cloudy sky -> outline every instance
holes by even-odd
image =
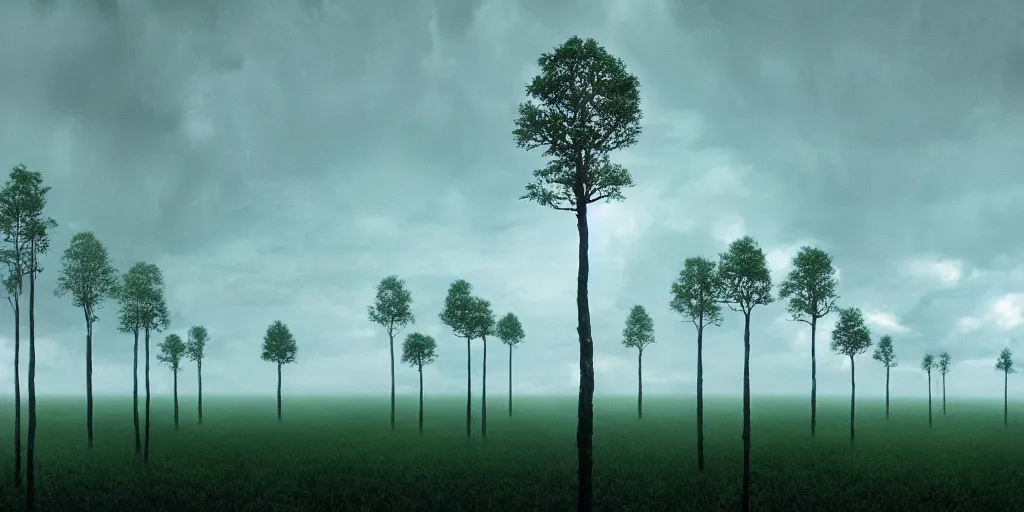
[[[378,281],[391,273],[406,279],[414,298],[415,327],[439,341],[439,359],[425,374],[427,394],[462,393],[465,385],[465,345],[436,319],[449,282],[464,277],[499,313],[516,312],[528,336],[515,353],[516,390],[523,394],[573,394],[578,386],[575,310],[576,234],[573,216],[518,200],[534,169],[544,166],[540,152],[516,149],[511,133],[526,82],[538,72],[537,58],[574,35],[594,38],[625,62],[642,84],[643,133],[637,145],[612,157],[631,171],[637,184],[622,202],[592,209],[591,289],[597,395],[634,394],[636,353],[620,345],[622,324],[632,304],[643,304],[654,317],[658,342],[646,352],[644,385],[649,393],[694,393],[695,329],[669,310],[669,287],[689,255],[716,257],[733,238],[749,233],[764,247],[777,285],[799,246],[811,244],[829,250],[841,272],[841,305],[862,307],[875,335],[892,334],[902,364],[891,374],[894,395],[921,396],[928,391],[920,357],[948,349],[956,363],[947,383],[950,396],[999,396],[1003,377],[992,366],[1005,345],[1024,354],[1024,241],[1020,227],[1024,212],[1024,6],[1015,0],[933,3],[921,1],[540,0],[207,1],[15,1],[0,3],[0,163],[37,169],[53,187],[47,212],[59,222],[38,288],[38,393],[82,395],[84,388],[84,324],[81,311],[52,295],[60,256],[75,230],[95,230],[121,271],[140,260],[156,263],[165,272],[173,333],[206,324],[212,336],[203,372],[207,394],[274,394],[274,366],[259,359],[262,336],[272,320],[285,321],[299,341],[298,361],[284,370],[285,393],[388,394],[388,338],[365,314]],[[751,371],[755,394],[809,393],[809,327],[788,320],[783,303],[753,311]],[[742,314],[726,311],[724,325],[706,331],[705,386],[709,395],[741,392]],[[131,393],[132,337],[115,331],[116,304],[105,304],[96,328],[95,383],[97,393]],[[819,393],[848,394],[849,362],[827,350],[834,314],[819,326]],[[12,393],[12,314],[0,307],[0,393]],[[884,369],[866,353],[856,361],[860,396],[884,393]],[[495,396],[505,393],[508,350],[491,340],[489,377]],[[399,393],[415,392],[416,371],[397,366]],[[170,371],[153,367],[154,392],[170,392]],[[194,393],[195,368],[182,372],[182,394]],[[473,346],[474,388],[479,389],[480,341]],[[1024,377],[1010,379],[1011,393],[1024,393]]]

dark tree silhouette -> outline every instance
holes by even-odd
[[[638,349],[638,399],[637,406],[638,418],[642,419],[643,408],[642,379],[642,357],[644,349],[651,344],[655,343],[653,320],[642,306],[636,305],[631,308],[622,333],[623,338],[622,343],[625,347]]]
[[[764,252],[752,237],[745,236],[734,241],[730,244],[727,252],[720,254],[719,273],[722,284],[722,294],[720,300],[728,305],[730,309],[744,313],[744,359],[743,382],[743,482],[741,500],[742,512],[749,512],[750,492],[750,365],[750,319],[753,308],[758,305],[766,305],[772,302],[772,281]]]
[[[205,348],[210,339],[208,331],[203,325],[195,325],[189,328],[187,335],[187,339],[185,347],[187,358],[197,364],[198,394],[198,424],[202,425],[203,419],[203,397],[202,374],[202,363],[205,356]]]
[[[838,284],[835,268],[829,255],[819,248],[806,246],[801,248],[793,260],[793,268],[779,287],[779,300],[788,300],[787,309],[793,320],[809,323],[811,330],[811,436],[815,436],[816,426],[816,333],[817,321],[835,309],[835,303],[839,296],[836,291]]]
[[[115,297],[119,283],[118,274],[111,262],[106,249],[90,230],[73,234],[70,244],[61,257],[62,267],[57,280],[57,287],[54,292],[57,297],[70,295],[73,306],[82,308],[85,318],[87,331],[86,338],[86,389],[87,399],[86,415],[88,447],[92,448],[93,443],[92,341],[93,325],[98,319],[95,313],[104,301]]]
[[[474,305],[474,299],[471,294],[472,290],[471,284],[461,278],[450,285],[442,311],[438,317],[443,323],[451,328],[456,336],[466,339],[467,369],[466,433],[467,439],[471,437],[471,361],[470,342],[475,336],[474,327],[470,314]]]
[[[838,310],[839,319],[831,335],[830,348],[838,354],[848,356],[850,361],[851,377],[850,428],[850,443],[854,443],[855,407],[855,356],[866,352],[871,345],[871,334],[860,309],[852,307]]]
[[[481,413],[481,436],[486,438],[487,430],[487,373],[487,336],[494,334],[495,321],[490,302],[474,296],[468,318],[468,324],[472,338],[481,338],[483,343],[482,372]]]
[[[178,389],[178,373],[181,369],[181,361],[185,355],[186,349],[185,344],[177,334],[171,334],[166,337],[164,342],[158,344],[158,348],[159,352],[156,357],[158,361],[163,363],[171,369],[173,376],[173,392],[174,424],[175,430],[179,430],[179,412]]]
[[[1012,357],[1012,353],[1009,348],[1004,348],[999,355],[995,368],[1004,373],[1004,427],[1008,426],[1008,375],[1015,372],[1014,363]]]
[[[419,333],[410,333],[406,338],[402,346],[402,351],[401,362],[406,363],[418,370],[419,378],[419,399],[418,430],[421,435],[423,434],[423,366],[431,363],[436,360],[436,341],[432,337]]]
[[[523,198],[557,210],[573,212],[576,216],[579,239],[577,289],[577,328],[580,347],[580,382],[577,436],[578,479],[577,509],[581,512],[589,512],[593,505],[592,473],[593,401],[594,384],[593,349],[588,293],[589,266],[587,206],[602,199],[623,200],[622,189],[634,184],[627,170],[610,162],[609,153],[635,144],[641,131],[639,83],[636,77],[628,73],[623,62],[610,54],[594,40],[573,36],[552,52],[542,54],[538,61],[541,71],[525,88],[530,100],[520,104],[514,135],[517,146],[529,150],[544,147],[544,156],[554,157],[548,166],[534,172],[536,181],[528,185]]]
[[[721,325],[721,308],[717,301],[721,294],[722,283],[715,262],[702,257],[692,257],[685,260],[683,269],[671,288],[672,296],[670,307],[695,325],[697,332],[697,452],[699,472],[704,470],[703,403],[703,363],[702,356],[704,327],[710,325]]]
[[[943,416],[946,416],[946,395],[945,376],[951,371],[951,355],[947,352],[942,352],[939,356],[936,368],[937,368],[941,376],[942,392],[942,398]]]
[[[412,300],[410,292],[406,289],[404,281],[394,275],[383,278],[378,285],[374,304],[367,307],[369,320],[385,328],[389,338],[390,357],[391,392],[390,399],[390,429],[395,430],[395,373],[394,338],[406,327],[416,321],[411,309]]]
[[[508,416],[512,417],[512,349],[523,341],[525,337],[522,325],[516,315],[512,313],[508,313],[497,322],[495,332],[496,336],[505,344],[509,346],[509,368],[508,377],[509,381]]]
[[[278,421],[282,421],[282,365],[295,362],[297,351],[297,343],[287,326],[280,321],[275,321],[268,328],[264,338],[261,357],[265,361],[277,364],[277,415]]]
[[[890,414],[890,372],[891,368],[898,366],[898,361],[894,353],[891,335],[883,335],[880,339],[873,353],[872,358],[877,361],[881,362],[886,368],[886,390],[885,401],[886,419],[889,420]]]
[[[926,354],[923,358],[921,365],[921,368],[927,372],[928,380],[928,416],[929,428],[932,428],[932,400],[931,377],[931,372],[934,367],[935,369],[935,360],[932,354]]]

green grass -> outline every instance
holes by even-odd
[[[515,417],[508,418],[504,399],[492,398],[487,440],[479,439],[478,397],[474,401],[473,440],[465,441],[464,399],[427,397],[425,436],[417,435],[414,397],[399,400],[397,431],[389,431],[387,398],[301,398],[285,396],[283,424],[276,421],[273,398],[206,398],[204,426],[196,426],[193,400],[183,401],[181,431],[174,432],[169,398],[154,399],[151,459],[147,468],[134,455],[130,398],[97,398],[95,447],[90,454],[85,442],[84,399],[40,399],[37,450],[38,499],[41,510],[496,510],[570,510],[574,504],[576,398],[521,398],[516,401]],[[752,400],[752,509],[757,510],[988,510],[1024,510],[1024,413],[1024,405],[1011,404],[1010,428],[1003,428],[1001,401],[950,402],[947,417],[936,407],[934,429],[929,431],[924,400],[894,400],[892,421],[886,423],[880,399],[859,400],[856,448],[848,440],[848,401],[824,398],[819,405],[818,438],[811,440],[806,398],[762,398]],[[595,462],[596,507],[600,510],[738,510],[742,458],[740,399],[717,398],[706,400],[706,472],[696,472],[694,398],[651,397],[646,400],[644,420],[636,420],[635,398],[596,399]],[[23,493],[12,488],[12,405],[0,409],[1,510],[22,510]]]

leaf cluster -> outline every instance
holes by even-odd
[[[121,306],[119,317],[119,331],[124,332],[130,332],[137,333],[142,330],[154,331],[158,332],[168,327],[170,319],[164,292],[164,282],[162,271],[154,264],[143,262],[137,262],[123,276],[118,296]]]
[[[390,336],[396,335],[409,325],[415,322],[415,318],[411,308],[412,300],[411,294],[406,287],[405,281],[394,275],[383,278],[377,288],[374,304],[367,307],[368,316],[371,321],[384,327]]]
[[[886,368],[892,368],[898,366],[898,360],[894,353],[893,341],[891,335],[883,335],[880,339],[873,353],[872,358],[877,361],[881,362]]]
[[[1008,348],[1003,348],[998,357],[994,368],[1007,374],[1011,373],[1015,373],[1014,363],[1012,357],[1012,351]]]
[[[188,340],[185,345],[186,355],[190,361],[197,362],[202,361],[205,356],[205,347],[210,338],[207,328],[201,325],[193,325],[188,331],[187,336]]]
[[[470,313],[476,304],[472,295],[472,286],[467,280],[459,279],[451,284],[447,293],[442,311],[438,315],[442,323],[452,328],[456,336],[471,339],[475,337],[473,327],[470,323]]]
[[[866,352],[871,345],[871,334],[860,309],[855,307],[839,309],[839,318],[831,334],[831,340],[830,347],[834,352],[851,357]]]
[[[534,171],[535,181],[526,185],[526,192],[520,199],[531,201],[558,210],[576,212],[579,204],[589,204],[604,199],[614,202],[624,201],[623,189],[635,186],[628,170],[618,164],[612,163],[607,155],[599,155],[590,167],[582,170],[566,159],[558,158],[550,161],[546,167]]]
[[[720,301],[726,303],[731,309],[749,314],[754,306],[770,304],[773,300],[771,275],[764,252],[752,237],[744,236],[732,242],[725,253],[720,253],[719,266],[719,274],[722,284]]]
[[[640,353],[649,345],[655,342],[654,328],[652,319],[643,306],[639,305],[635,305],[631,309],[622,332],[623,339],[622,344],[627,347],[632,348],[637,348]]]
[[[525,338],[525,334],[521,322],[515,314],[508,313],[499,319],[496,325],[495,332],[496,336],[505,344],[511,346],[515,346],[522,342]]]
[[[942,352],[939,356],[937,364],[937,368],[941,375],[945,375],[949,373],[951,369],[951,355],[947,352]]]
[[[437,344],[433,337],[417,332],[408,334],[402,346],[402,351],[401,362],[406,363],[413,367],[418,368],[436,361],[436,350]]]
[[[52,187],[44,186],[41,173],[29,170],[21,163],[12,168],[8,179],[0,191],[0,229],[3,233],[6,245],[0,252],[0,260],[9,267],[9,276],[4,282],[7,291],[13,295],[21,295],[24,275],[42,272],[43,268],[39,264],[38,256],[47,253],[49,248],[49,230],[56,227],[57,223],[51,218],[43,218],[43,211],[47,203],[46,196]]]
[[[671,288],[672,299],[670,303],[670,308],[679,313],[699,328],[708,325],[720,325],[722,320],[721,307],[718,302],[722,292],[722,279],[718,272],[716,263],[704,257],[691,257],[684,260],[684,267],[676,281],[672,283]]]
[[[836,277],[836,269],[833,265],[831,257],[824,250],[814,247],[806,246],[801,248],[793,260],[793,267],[779,288],[779,300],[788,300],[787,309],[794,320],[809,323],[832,312],[836,306],[838,281]]]
[[[179,335],[175,334],[171,334],[166,337],[164,341],[158,344],[158,353],[155,359],[165,364],[175,373],[181,369],[181,362],[186,352],[186,346]]]
[[[61,257],[62,266],[57,278],[57,286],[54,293],[58,298],[70,294],[73,306],[83,308],[89,322],[96,322],[95,312],[105,300],[117,297],[120,282],[116,271],[104,246],[90,230],[74,234],[69,245]]]
[[[935,368],[935,357],[931,354],[927,354],[922,358],[921,369],[930,373],[931,370]]]
[[[294,337],[286,325],[279,321],[275,321],[268,328],[264,338],[261,356],[262,360],[280,364],[286,364],[295,362],[297,351],[297,344]]]

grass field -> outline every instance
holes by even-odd
[[[301,398],[285,396],[283,424],[276,421],[274,398],[206,398],[203,426],[196,425],[194,401],[183,401],[181,431],[174,432],[169,398],[154,399],[151,459],[147,468],[134,457],[130,398],[97,398],[95,447],[90,454],[85,443],[84,399],[40,399],[38,412],[37,471],[40,510],[418,510],[457,511],[570,510],[574,503],[576,398],[518,398],[514,418],[507,418],[506,401],[492,397],[486,441],[479,438],[479,410],[474,410],[473,440],[465,441],[464,398],[427,398],[424,437],[417,435],[415,398],[399,400],[397,431],[389,431],[387,398]],[[848,440],[848,401],[826,398],[819,403],[818,438],[810,440],[806,398],[754,398],[752,408],[752,510],[820,511],[837,510],[1024,510],[1024,405],[1011,404],[1010,427],[1003,428],[1001,401],[950,401],[946,418],[936,407],[934,429],[929,432],[924,400],[894,400],[892,421],[886,423],[880,399],[859,400],[856,448]],[[646,399],[644,420],[636,419],[635,398],[598,398],[595,402],[595,507],[600,510],[738,510],[741,469],[741,414],[739,398],[706,399],[706,473],[696,473],[694,398],[653,397]],[[12,488],[12,405],[0,410],[3,470],[0,488],[0,510],[22,510],[23,493]]]

